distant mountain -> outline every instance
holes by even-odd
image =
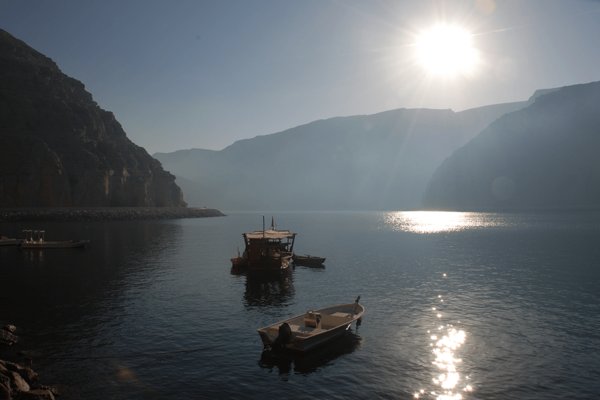
[[[163,170],[162,166],[143,149],[130,141],[112,113],[100,108],[82,83],[63,74],[53,61],[4,31],[0,29],[0,207],[141,206],[162,206],[185,207],[181,190],[175,183],[175,177]]]
[[[571,86],[539,96],[532,105],[499,118],[467,144],[456,151],[442,163],[429,183],[423,198],[423,207],[427,209],[452,210],[527,210],[570,209],[600,207],[600,82]]]
[[[396,210],[419,207],[427,183],[435,170],[446,157],[465,144],[494,120],[506,113],[531,105],[538,92],[528,101],[487,106],[455,113],[451,110],[401,109],[370,115],[340,117],[317,121],[278,133],[239,141],[220,151],[195,149],[153,154],[166,169],[174,173],[192,205],[215,207],[226,210]]]

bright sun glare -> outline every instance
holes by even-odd
[[[441,25],[421,34],[417,43],[419,62],[431,73],[437,75],[454,75],[459,72],[467,75],[473,73],[478,60],[477,52],[472,46],[471,35],[466,31],[456,27]]]

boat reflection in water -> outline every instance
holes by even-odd
[[[231,268],[230,273],[232,275],[238,275],[236,276],[246,275],[248,271],[248,269],[247,265],[239,265],[233,264]]]
[[[21,258],[23,262],[30,263],[38,263],[42,266],[45,261],[45,256],[46,254],[44,250],[40,250],[38,251],[33,251],[21,252],[22,256]]]
[[[246,276],[246,289],[244,295],[245,307],[285,307],[291,302],[294,296],[295,292],[293,285],[293,275],[291,270],[288,268],[278,273],[249,271],[245,272]]]
[[[351,328],[341,337],[331,342],[308,353],[263,351],[258,363],[261,368],[269,369],[271,371],[278,370],[279,375],[289,375],[292,371],[296,374],[307,375],[317,371],[323,367],[333,365],[333,361],[342,356],[353,353],[362,347],[364,339],[358,335],[358,325],[361,324],[357,322],[357,327],[354,332]]]

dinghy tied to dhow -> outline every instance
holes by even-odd
[[[236,257],[231,259],[233,269],[234,268],[242,268],[247,267],[248,263],[248,262],[247,258],[241,256],[240,254],[239,247],[238,249],[238,256]]]
[[[325,257],[321,257],[308,255],[302,256],[294,254],[292,257],[292,259],[295,265],[305,266],[322,267],[326,259]]]
[[[58,241],[45,241],[45,230],[22,230],[25,235],[25,239],[18,245],[24,249],[37,249],[60,248],[69,248],[84,247],[89,244],[89,240],[80,240]]]
[[[302,352],[306,352],[323,345],[341,336],[349,330],[353,322],[359,320],[365,312],[365,308],[359,303],[360,295],[354,303],[331,306],[301,314],[262,328],[257,329],[263,343],[265,350],[290,350]]]

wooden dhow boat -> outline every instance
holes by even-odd
[[[22,230],[25,235],[25,239],[18,245],[24,249],[37,249],[60,248],[71,248],[84,247],[89,244],[89,240],[80,240],[58,241],[45,241],[44,234],[45,236],[45,230]]]
[[[257,329],[266,350],[289,350],[306,352],[323,345],[339,337],[348,331],[352,323],[360,319],[366,309],[359,303],[360,295],[354,303],[332,306],[308,312],[259,329]]]
[[[263,218],[263,230],[250,233],[243,233],[245,248],[244,254],[248,260],[248,264],[251,270],[272,271],[280,271],[288,268],[292,257],[295,238],[296,234],[292,233],[288,230],[277,230],[274,225],[274,221],[272,219],[272,228],[266,231],[264,227],[264,215]]]

